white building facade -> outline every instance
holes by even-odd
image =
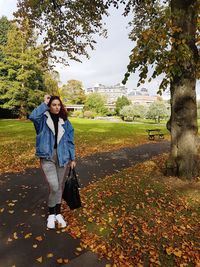
[[[113,86],[108,86],[101,84],[97,84],[93,87],[89,88],[86,89],[86,94],[92,93],[95,92],[106,96],[107,102],[109,104],[115,104],[118,97],[127,96],[127,93],[128,89],[122,84],[119,83]]]

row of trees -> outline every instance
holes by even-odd
[[[95,92],[88,95],[84,102],[84,106],[83,111],[75,111],[72,115],[79,117],[84,117],[93,118],[96,116],[105,116],[116,115],[120,116],[123,120],[127,120],[131,121],[137,118],[146,118],[155,120],[155,122],[160,123],[160,120],[169,117],[170,113],[169,109],[167,108],[167,104],[163,101],[159,100],[154,102],[149,106],[137,105],[138,104],[133,105],[126,96],[118,97],[116,102],[116,106],[115,111],[110,111],[106,106],[106,98],[105,96]]]
[[[127,105],[123,107],[120,111],[120,113],[121,117],[125,120],[133,120],[136,118],[151,119],[155,120],[156,123],[160,123],[160,120],[169,118],[170,114],[170,112],[167,108],[167,105],[162,101],[155,101],[147,107],[148,106],[139,105],[133,104],[135,105]]]

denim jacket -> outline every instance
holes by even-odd
[[[52,157],[54,148],[55,138],[55,132],[54,125],[49,112],[49,107],[44,103],[43,103],[33,110],[29,117],[29,118],[34,124],[37,136],[36,137],[36,156],[43,158],[49,159]],[[57,147],[57,151],[59,166],[63,166],[71,160],[75,159],[74,133],[74,129],[68,119],[65,121],[61,118],[59,118],[58,125]]]

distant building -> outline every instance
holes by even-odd
[[[143,88],[139,89],[134,89],[128,93],[127,97],[131,102],[132,104],[141,105],[145,105],[143,106],[149,105],[155,101],[162,98],[159,96],[150,96],[150,95],[147,88]]]
[[[110,104],[115,104],[116,101],[118,97],[125,96],[127,96],[127,88],[123,85],[119,83],[113,86],[108,86],[101,84],[97,84],[93,87],[89,88],[86,89],[86,94],[87,94],[91,93],[96,92],[100,94],[105,95],[107,99],[107,103]]]
[[[68,111],[82,111],[84,107],[84,105],[82,104],[72,104],[70,105],[71,104],[67,105],[66,104],[65,109]],[[107,104],[104,106],[108,108],[108,110],[113,111],[115,110],[115,104]]]
[[[161,97],[159,96],[149,96],[141,95],[137,95],[135,96],[128,96],[128,98],[131,102],[133,104],[147,106],[145,105],[149,105],[155,101],[159,99],[160,101]]]
[[[149,93],[147,88],[141,88],[140,90],[136,89],[134,89],[128,93],[128,96],[138,96],[142,95],[145,96],[149,96]]]

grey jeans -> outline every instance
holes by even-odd
[[[48,207],[53,207],[61,203],[63,188],[67,169],[67,165],[64,167],[59,167],[58,162],[57,152],[56,149],[54,149],[52,158],[47,160],[42,158],[40,160],[41,167],[44,173],[46,179],[48,183],[49,187]]]

